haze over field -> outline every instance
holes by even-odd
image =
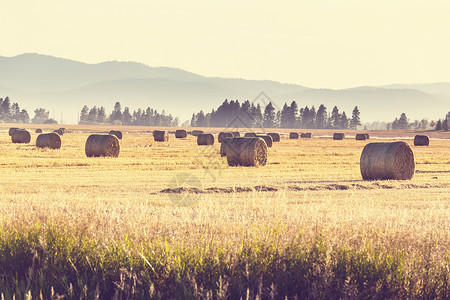
[[[218,3],[204,0],[155,2],[138,0],[122,1],[41,1],[19,0],[2,3],[0,7],[5,12],[0,29],[2,44],[0,52],[0,97],[8,96],[30,111],[39,106],[46,106],[59,121],[63,110],[63,122],[75,122],[82,105],[102,105],[111,110],[116,100],[133,109],[149,106],[186,119],[201,109],[209,111],[226,99],[251,100],[263,90],[280,107],[286,101],[296,101],[301,105],[317,106],[323,103],[330,109],[335,105],[349,113],[356,104],[360,107],[362,121],[391,121],[404,111],[410,119],[441,119],[450,106],[450,22],[448,1],[379,1],[371,3],[356,0],[336,1],[327,0],[309,1],[230,1]],[[53,56],[21,55],[24,53],[38,53]]]

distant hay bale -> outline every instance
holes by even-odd
[[[245,133],[244,137],[256,137],[256,133],[252,132],[249,132]]]
[[[366,140],[366,134],[360,133],[362,134],[356,134],[356,140]]]
[[[366,140],[368,140],[370,136],[368,135],[370,134],[366,133],[365,132]]]
[[[299,138],[299,134],[296,132],[291,132],[289,136],[290,139],[298,139]]]
[[[221,157],[223,157],[227,155],[227,152],[229,152],[231,148],[230,149],[231,140],[234,138],[225,138],[222,142],[220,148],[220,153]]]
[[[64,134],[64,130],[63,132],[61,129],[57,129],[52,132],[54,132],[61,136]]]
[[[63,133],[64,135],[66,132],[66,128],[59,128],[59,131],[60,129]]]
[[[42,129],[39,129],[39,128],[35,130],[35,133],[42,133]]]
[[[267,146],[268,147],[272,147],[273,143],[272,137],[268,135],[257,135],[257,137],[262,138],[265,142]]]
[[[194,136],[197,136],[197,138],[200,134],[204,134],[204,131],[200,130],[194,130],[190,133]]]
[[[334,133],[333,136],[333,140],[343,140],[345,138],[345,134],[343,133]]]
[[[233,137],[240,137],[240,133],[236,131],[234,131],[233,133],[232,131]]]
[[[89,136],[86,142],[85,147],[85,152],[87,157],[99,157],[103,156],[108,157],[118,157],[120,150],[120,146],[118,138],[114,135],[102,135],[94,134]]]
[[[313,134],[311,133],[301,133],[300,137],[303,138],[312,138]]]
[[[176,130],[175,133],[175,137],[178,138],[186,138],[187,136],[187,131],[183,129],[178,129],[180,130]]]
[[[19,130],[19,128],[15,127],[13,127],[9,129],[9,136],[12,136],[12,134],[15,130]]]
[[[227,147],[228,147],[226,151],[227,161],[229,166],[262,166],[266,165],[268,156],[268,151],[267,146],[265,142],[262,138],[247,138],[234,138],[226,141]]]
[[[23,129],[18,129],[13,131],[12,130],[11,137],[12,143],[30,143],[31,139],[31,135],[27,130]]]
[[[429,146],[429,137],[425,135],[416,135],[414,139],[414,146]]]
[[[202,145],[213,145],[214,143],[214,137],[213,135],[208,133],[209,134],[200,134],[197,138],[197,143],[199,146]]]
[[[60,149],[61,147],[61,139],[58,133],[52,132],[53,133],[41,134],[39,135],[36,140],[36,147],[41,148]]]
[[[360,157],[360,169],[363,180],[408,180],[413,177],[415,169],[414,155],[410,146],[405,142],[394,142],[390,143],[370,143],[365,146]]]
[[[229,132],[220,132],[218,136],[218,142],[221,143],[222,143],[222,141],[226,138],[230,138],[234,137],[233,133]]]
[[[122,139],[122,132],[120,131],[114,130],[112,130],[108,133],[111,135],[115,135],[118,139]]]
[[[167,131],[153,131],[153,133],[154,141],[161,142],[167,142],[169,139],[169,135]]]
[[[271,137],[273,142],[280,142],[280,134],[276,133],[268,133],[267,135]]]

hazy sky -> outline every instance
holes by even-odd
[[[0,56],[14,56],[29,51],[93,63],[109,60],[136,61],[152,66],[167,66],[180,68],[206,76],[237,77],[249,79],[267,79],[319,88],[344,88],[365,85],[377,85],[393,83],[450,82],[450,0],[386,0],[370,1],[360,0],[234,1],[192,0],[188,1],[112,0],[55,0],[1,1],[0,34]]]

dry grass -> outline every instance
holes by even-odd
[[[216,244],[237,249],[242,241],[268,239],[274,229],[282,233],[277,235],[277,243],[286,244],[299,236],[311,237],[322,232],[329,245],[362,248],[372,245],[395,252],[407,250],[422,256],[422,242],[432,240],[434,244],[430,259],[439,264],[449,255],[450,240],[450,140],[448,135],[432,138],[429,147],[412,147],[415,154],[416,173],[411,181],[393,181],[363,182],[359,168],[359,161],[362,150],[366,144],[377,140],[377,132],[371,132],[369,141],[356,141],[353,134],[343,141],[334,141],[330,138],[288,140],[288,131],[282,133],[282,141],[269,148],[268,166],[257,168],[227,167],[226,157],[220,157],[218,144],[197,148],[196,137],[190,136],[183,140],[171,137],[167,143],[154,143],[150,128],[120,128],[127,138],[120,141],[121,149],[119,158],[86,158],[83,145],[91,132],[82,127],[68,127],[69,132],[62,137],[61,150],[38,149],[34,145],[37,135],[33,133],[31,145],[12,144],[5,125],[0,131],[0,180],[2,184],[0,195],[0,222],[22,228],[30,227],[38,223],[42,225],[51,224],[80,231],[97,240],[105,242],[122,240],[127,234],[134,243],[167,239],[171,242],[190,245],[212,241]],[[171,183],[176,176],[190,178],[183,189],[161,194],[163,189],[176,188]],[[180,206],[175,203],[184,199],[197,201],[193,206]],[[415,132],[406,132],[401,136],[412,136],[406,141],[411,144]],[[93,128],[94,132],[107,131],[107,128]],[[315,137],[328,134],[317,130]],[[384,142],[398,139],[383,138]]]

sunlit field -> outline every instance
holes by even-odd
[[[450,296],[450,133],[419,132],[431,136],[429,147],[413,147],[414,131],[373,131],[367,141],[355,141],[355,132],[346,130],[346,140],[334,141],[331,137],[333,131],[313,130],[314,138],[289,140],[289,130],[272,130],[282,133],[281,141],[269,149],[268,165],[261,167],[229,167],[225,157],[220,157],[217,136],[220,129],[203,129],[216,135],[214,146],[197,146],[195,136],[177,140],[172,132],[168,142],[153,142],[152,127],[116,127],[123,132],[119,158],[87,158],[84,151],[85,142],[90,133],[108,132],[112,127],[90,126],[68,126],[59,150],[39,149],[35,147],[36,135],[30,124],[31,144],[13,144],[8,134],[9,124],[0,128],[0,292],[8,297],[14,294],[46,298],[53,296],[99,298],[264,298],[413,298],[418,297],[445,298]],[[368,142],[388,141],[408,141],[415,155],[416,171],[411,181],[362,181],[359,162],[362,150]],[[46,127],[44,133],[56,128]]]

